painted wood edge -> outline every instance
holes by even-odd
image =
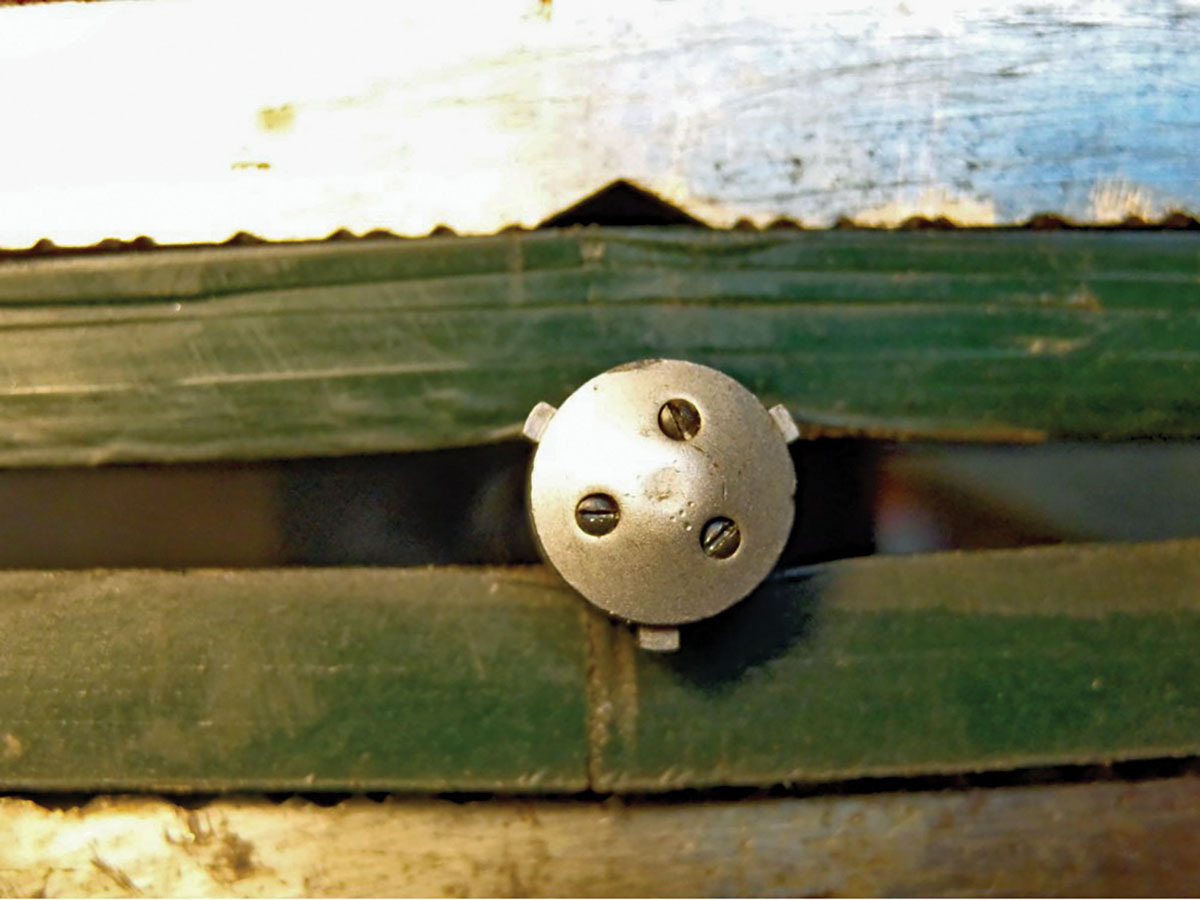
[[[1197,269],[1194,235],[723,233],[662,229],[581,229],[487,238],[258,247],[10,261],[0,266],[0,322],[9,382],[0,386],[0,464],[27,466],[270,458],[433,449],[513,438],[534,403],[559,399],[590,375],[631,358],[671,354],[713,364],[746,381],[766,402],[786,402],[805,436],[1029,442],[1053,436],[1111,440],[1195,436],[1199,414],[1186,387],[1196,356]]]

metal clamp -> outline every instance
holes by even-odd
[[[712,368],[680,360],[649,360],[623,365],[596,376],[571,394],[558,410],[541,402],[529,413],[523,433],[538,444],[529,478],[529,509],[543,558],[584,598],[607,613],[637,625],[640,646],[667,652],[679,648],[679,625],[716,615],[748,595],[776,565],[792,527],[796,478],[787,444],[798,437],[798,428],[782,404],[766,410],[756,396],[732,378]]]

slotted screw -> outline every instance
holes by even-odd
[[[575,512],[576,523],[581,530],[590,535],[599,537],[612,532],[616,527],[620,518],[620,510],[614,498],[607,494],[595,493],[584,497],[577,505]]]
[[[706,523],[701,532],[701,545],[707,556],[717,559],[726,559],[733,555],[740,546],[741,538],[740,528],[734,521],[726,517],[716,517]]]
[[[660,428],[665,435],[673,440],[682,441],[691,440],[699,432],[701,424],[700,415],[694,404],[684,399],[674,398],[666,402],[659,410],[659,422]]]

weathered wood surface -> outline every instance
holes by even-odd
[[[718,785],[761,785],[1195,755],[1200,752],[1200,540],[1125,546],[1091,546],[843,561],[782,575],[728,614],[684,630],[684,650],[669,657],[638,652],[628,629],[608,623],[542,569],[0,573],[0,790],[489,790],[505,792],[656,791]]]
[[[583,756],[587,738],[585,626],[579,606],[538,570],[282,570],[229,572],[0,573],[0,788],[233,790],[410,788],[426,790],[578,791],[588,786]]]
[[[1200,753],[1200,667],[1189,645],[1200,629],[1200,540],[1126,546],[1102,545],[893,558],[875,557],[822,565],[777,581],[724,616],[692,627],[678,655],[657,656],[636,652],[629,631],[597,617],[590,624],[593,656],[591,784],[606,790],[649,791],[684,787],[831,780],[870,775],[941,773]]]
[[[1200,242],[1192,234],[774,232],[751,234],[662,229],[583,229],[490,237],[311,244],[10,260],[0,265],[0,465],[33,465],[340,454],[446,447],[511,436],[537,400],[560,401],[581,382],[612,365],[643,357],[672,356],[713,364],[745,382],[769,403],[783,401],[811,432],[988,439],[1191,437],[1200,434]]]
[[[0,83],[27,86],[7,96],[0,154],[0,246],[27,246],[41,238],[76,244],[147,234],[161,241],[219,241],[242,229],[273,238],[318,238],[340,228],[423,234],[439,224],[485,234],[512,223],[533,224],[616,177],[633,178],[719,226],[786,215],[823,226],[842,216],[892,224],[914,214],[945,215],[964,223],[1014,222],[1045,211],[1092,222],[1158,216],[1174,208],[1200,211],[1200,161],[1193,150],[1200,117],[1200,20],[1186,3],[992,0],[861,0],[796,4],[787,0],[715,0],[702,4],[612,0],[603,4],[523,0],[407,4],[361,0],[299,15],[289,3],[188,0],[168,3],[55,4],[0,9]]]
[[[257,799],[225,799],[186,809],[156,799],[100,798],[79,809],[48,811],[27,800],[0,799],[0,897],[238,896],[243,897],[505,896],[1193,896],[1200,872],[1194,837],[1200,828],[1200,779],[1180,777],[1159,781],[728,802],[477,801],[465,804],[423,799],[351,800],[327,809],[293,799],[281,805]]]

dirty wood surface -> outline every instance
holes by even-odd
[[[424,234],[440,224],[479,234],[513,224],[532,225],[617,177],[632,178],[721,227],[745,216],[761,223],[783,214],[820,226],[846,215],[867,223],[896,223],[915,213],[975,224],[1022,221],[1039,212],[1098,222],[1200,208],[1200,161],[1193,149],[1200,116],[1200,21],[1192,4],[1165,1],[859,0],[799,4],[782,0],[718,0],[678,4],[617,0],[599,4],[528,0],[473,0],[449,5],[353,0],[304,16],[282,1],[184,0],[158,3],[48,4],[0,8],[0,83],[38,86],[7,98],[4,128],[21,139],[0,142],[0,246],[28,246],[42,237],[75,244],[147,234],[163,242],[218,241],[244,229],[273,239],[322,237],[339,228]]]
[[[728,614],[683,630],[684,649],[674,656],[639,653],[629,630],[598,616],[544,569],[379,569],[159,572],[0,573],[0,790],[368,790],[542,792],[653,792],[692,787],[834,781],[866,776],[938,774],[1200,754],[1200,540],[1124,546],[1106,545],[849,560],[780,575]]]
[[[345,242],[19,259],[0,262],[0,465],[45,465],[341,454],[439,448],[514,436],[527,411],[539,400],[558,403],[581,382],[611,365],[651,356],[681,357],[717,366],[740,379],[769,403],[785,402],[808,433],[1019,441],[1056,437],[1193,437],[1200,433],[1200,241],[1192,234],[824,232],[716,233],[699,229],[589,229],[470,238]]]
[[[153,798],[98,798],[82,808],[49,811],[27,800],[0,799],[0,896],[13,897],[243,896],[247,897],[502,896],[1192,896],[1200,876],[1200,856],[1193,847],[1200,820],[1200,779],[1186,776],[1154,781],[720,802],[489,800],[461,803],[429,799],[353,800],[322,808],[296,798],[280,804],[252,798],[221,800],[184,808]]]

